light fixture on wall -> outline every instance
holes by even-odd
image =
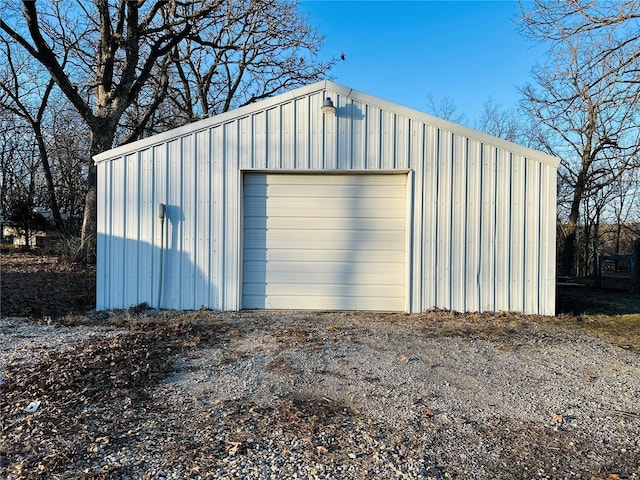
[[[326,97],[322,105],[321,109],[322,115],[326,115],[330,114],[331,115],[335,114],[336,110],[336,109],[332,101],[329,97]]]

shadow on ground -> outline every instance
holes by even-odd
[[[43,255],[36,252],[24,252],[11,249],[3,249],[0,256],[0,316],[56,317],[76,313],[84,313],[95,308],[96,275],[94,267],[59,261],[56,257]],[[617,290],[591,288],[587,285],[574,285],[557,287],[556,314],[583,315],[617,315],[640,314],[640,294],[633,294]]]
[[[634,294],[626,292],[614,290],[593,288],[585,285],[580,285],[576,284],[575,286],[558,286],[557,291],[556,310],[557,314],[594,315],[617,315],[640,314],[640,294]]]

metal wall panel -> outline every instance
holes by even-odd
[[[523,156],[513,155],[511,163],[511,185],[510,206],[511,210],[510,221],[510,247],[509,256],[510,260],[509,281],[509,291],[510,297],[509,310],[520,311],[524,311],[524,297],[526,292],[524,290],[524,267],[525,263],[523,238],[525,238],[525,195],[526,189],[525,180],[526,160]]]
[[[525,197],[526,204],[524,246],[525,251],[524,260],[524,288],[525,296],[524,313],[537,313],[539,299],[540,249],[540,176],[541,164],[526,160],[526,174],[528,181],[528,186]]]
[[[395,125],[394,150],[394,161],[393,168],[401,170],[406,169],[410,169],[412,158],[410,154],[411,121],[409,118],[394,115]]]
[[[316,93],[310,93],[308,97],[308,114],[306,127],[309,133],[309,169],[316,170],[320,170],[325,168],[325,159],[324,154],[325,144],[324,140],[325,136],[324,125],[326,121],[325,117],[319,114],[324,95],[321,91]]]
[[[112,259],[111,248],[111,222],[112,202],[111,171],[116,161],[104,162],[97,165],[98,196],[97,201],[97,252],[98,252],[96,264],[97,273],[96,282],[96,309],[101,310],[112,308],[110,296],[110,275],[109,271]]]
[[[545,315],[555,315],[556,289],[556,264],[555,223],[547,217],[556,211],[556,178],[557,172],[556,168],[549,165],[541,165],[540,200],[541,204],[540,217],[540,256],[539,261],[540,265],[539,290],[539,301],[537,309],[537,313]]]
[[[353,155],[352,151],[353,139],[352,140],[353,113],[350,106],[351,104],[349,97],[337,96],[337,103],[336,107],[338,112],[344,112],[344,115],[336,115],[338,124],[336,144],[337,150],[337,170],[348,170],[353,168]]]
[[[509,273],[510,251],[510,219],[511,161],[509,153],[498,149],[496,156],[496,176],[495,193],[496,201],[495,210],[496,214],[495,233],[495,301],[494,310],[509,310]]]
[[[436,280],[436,306],[440,308],[451,309],[451,297],[452,293],[451,272],[452,253],[451,249],[452,241],[451,231],[453,214],[452,207],[453,196],[452,191],[453,135],[449,132],[441,131],[438,138],[438,148],[436,160],[436,175],[437,181],[435,194],[437,203],[435,225],[435,237],[436,249],[435,258]]]
[[[367,143],[367,123],[363,121],[365,113],[365,106],[360,102],[352,100],[349,106],[349,115],[351,126],[351,143],[350,148],[352,157],[351,162],[353,170],[362,170],[366,169],[367,159],[366,147]]]
[[[194,282],[195,278],[194,272],[196,259],[194,253],[196,219],[195,184],[195,172],[194,165],[195,161],[194,142],[195,135],[189,135],[182,138],[181,150],[178,154],[182,167],[180,189],[181,204],[175,206],[181,206],[179,222],[181,226],[181,243],[182,247],[178,258],[180,277],[179,296],[178,303],[180,309],[192,309],[197,308],[194,301],[195,286]]]
[[[468,203],[466,186],[467,176],[467,139],[456,134],[454,138],[453,149],[451,213],[452,217],[451,224],[451,309],[464,312],[466,295],[465,267],[467,262],[465,246],[466,246],[466,237],[472,235],[473,232],[468,232],[466,228],[467,201]]]
[[[496,306],[495,299],[496,292],[494,280],[495,276],[496,240],[495,242],[496,227],[496,148],[490,145],[484,144],[481,151],[482,162],[480,199],[482,204],[480,215],[480,241],[481,245],[480,250],[480,311],[487,311],[495,310]]]
[[[157,211],[154,202],[154,166],[153,153],[151,149],[147,148],[140,152],[141,171],[140,184],[140,231],[138,241],[140,245],[139,264],[139,270],[142,283],[139,287],[138,298],[153,298],[154,290],[157,296],[156,263],[154,256],[153,239],[155,228],[158,222]]]
[[[228,123],[224,125],[225,144],[224,148],[226,161],[225,170],[225,220],[224,230],[226,234],[223,240],[223,247],[224,275],[221,284],[224,294],[226,309],[237,310],[240,306],[240,290],[241,268],[240,264],[241,246],[241,225],[242,211],[240,203],[241,185],[241,176],[238,156],[237,135],[237,123]],[[280,160],[276,158],[273,163],[280,164]]]
[[[466,200],[464,204],[466,221],[465,226],[466,237],[465,242],[465,296],[464,311],[481,310],[480,293],[480,255],[481,239],[480,232],[481,206],[481,169],[482,165],[481,158],[481,143],[475,140],[468,139],[467,146],[467,154],[466,171],[464,175],[466,182]]]
[[[125,178],[123,183],[125,191],[125,206],[123,214],[124,226],[124,238],[126,239],[123,246],[123,264],[124,268],[123,272],[124,282],[132,287],[124,290],[123,301],[123,305],[134,305],[137,303],[138,291],[141,281],[138,277],[138,272],[139,264],[138,260],[139,240],[139,223],[140,207],[138,194],[140,177],[139,174],[139,168],[140,164],[137,152],[125,157]]]
[[[222,285],[225,274],[224,268],[225,264],[224,259],[225,217],[226,205],[225,175],[224,154],[224,145],[222,139],[222,126],[216,126],[211,129],[211,145],[212,157],[211,161],[213,165],[212,172],[212,229],[210,241],[212,245],[211,270],[211,274],[213,278],[211,283],[216,301],[211,303],[211,307],[217,310],[225,310],[224,290]],[[265,139],[262,135],[260,139]]]
[[[411,202],[411,219],[422,219],[424,210],[424,182],[423,175],[424,141],[425,127],[421,122],[411,121],[411,137],[409,154],[411,163],[415,163],[416,167],[411,176],[411,189],[408,189],[407,200]],[[423,294],[422,287],[424,283],[422,279],[424,274],[422,267],[423,249],[423,230],[421,225],[412,221],[408,223],[411,228],[407,250],[411,255],[407,266],[410,279],[417,279],[408,283],[410,294],[408,311],[422,311]]]
[[[125,259],[126,237],[124,227],[124,221],[126,209],[125,185],[126,187],[125,177],[126,157],[122,156],[118,161],[113,162],[111,177],[111,188],[112,188],[110,228],[108,239],[110,246],[111,259],[108,263],[108,276],[110,283],[110,308],[124,308],[127,306],[124,301],[124,297],[126,292],[125,269]]]
[[[197,203],[196,208],[196,239],[194,265],[198,267],[195,272],[195,307],[209,306],[216,302],[211,298],[215,287],[211,283],[212,278],[211,271],[211,229],[213,224],[211,212],[212,204],[210,200],[211,184],[211,167],[209,130],[196,133],[195,139],[196,157],[196,192],[195,199]]]
[[[440,132],[436,127],[425,125],[426,130],[424,152],[422,166],[424,170],[423,177],[423,188],[424,210],[423,216],[413,221],[418,223],[416,227],[423,231],[422,240],[422,253],[420,261],[422,275],[417,281],[423,282],[422,310],[439,307],[437,296],[438,276],[437,260],[438,226],[437,209],[439,142]]]
[[[151,147],[152,154],[151,154],[154,167],[153,172],[153,187],[151,192],[152,206],[152,213],[154,221],[154,228],[151,233],[140,241],[150,241],[157,273],[154,277],[152,295],[150,299],[138,299],[142,302],[145,301],[154,307],[165,306],[164,295],[164,282],[166,278],[166,250],[168,239],[167,235],[169,223],[167,218],[161,223],[157,210],[157,203],[167,204],[167,172],[168,168],[167,157],[167,148],[165,143]]]
[[[183,137],[180,137],[167,143],[167,158],[168,170],[166,200],[167,212],[167,220],[165,225],[167,236],[164,253],[164,273],[162,298],[164,302],[163,307],[180,309],[183,303],[181,287],[182,283],[182,258],[184,254],[183,234],[184,224],[183,195],[183,171],[182,159]]]
[[[323,140],[322,145],[322,152],[321,156],[322,160],[320,169],[325,170],[333,170],[337,169],[338,163],[337,154],[338,156],[338,133],[337,135],[338,125],[341,120],[338,115],[331,116],[325,114],[322,118],[322,136]]]
[[[281,133],[282,113],[281,106],[273,108],[266,111],[267,132],[267,137],[266,168],[274,169],[278,169],[282,168],[282,138]],[[226,145],[233,146],[231,144]]]
[[[411,171],[410,221],[406,270],[408,279],[406,306],[412,312],[437,307],[463,311],[508,310],[552,314],[555,300],[555,186],[557,159],[329,82],[322,82],[116,149],[96,157],[99,175],[97,308],[124,308],[142,302],[166,308],[194,309],[203,306],[219,310],[233,310],[241,307],[243,228],[243,172],[260,171],[278,172],[313,171],[378,172]],[[163,235],[156,209],[158,201],[168,205]],[[336,116],[319,113],[325,97],[333,99]]]

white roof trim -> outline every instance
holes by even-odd
[[[330,81],[326,80],[302,87],[279,95],[217,115],[178,127],[159,134],[117,147],[94,156],[94,160],[96,164],[160,144],[171,139],[207,129],[279,105],[316,92],[327,91],[348,97],[367,104],[376,106],[386,111],[393,112],[460,135],[478,140],[539,161],[557,168],[561,159],[550,155],[446,120],[340,85]]]

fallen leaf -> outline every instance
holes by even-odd
[[[433,416],[434,414],[433,410],[429,408],[424,408],[424,409],[420,411],[420,416],[423,418],[429,418]]]
[[[228,453],[231,455],[236,455],[240,446],[242,442],[238,442],[226,441],[227,444],[231,445],[230,449],[229,447],[228,449]]]

